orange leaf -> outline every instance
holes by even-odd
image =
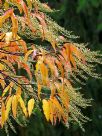
[[[30,67],[26,64],[22,62],[23,63],[20,63],[22,68],[24,68],[27,72],[30,78],[31,81],[32,77],[32,74],[30,70]]]
[[[19,86],[16,91],[16,95],[21,96],[21,87]]]
[[[76,64],[74,57],[73,58],[72,54],[70,54],[70,61],[75,69],[76,67],[77,69]]]
[[[40,66],[40,70],[42,78],[42,81],[45,86],[48,82],[48,70],[44,63],[41,63]]]
[[[11,17],[12,23],[12,27],[13,25],[12,30],[12,34],[14,35],[12,35],[15,40],[17,36],[18,26],[18,21],[14,13],[13,12]]]

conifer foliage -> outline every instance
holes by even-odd
[[[8,124],[13,130],[14,128],[10,120],[12,118],[20,125],[22,124],[22,120],[25,122],[32,114],[36,114],[36,109],[42,111],[47,121],[52,123],[54,125],[60,121],[67,126],[69,126],[69,123],[77,122],[83,130],[82,124],[90,119],[82,115],[81,108],[85,108],[90,105],[90,100],[86,99],[80,94],[79,89],[75,87],[76,82],[83,84],[89,75],[95,78],[101,78],[101,76],[95,72],[95,63],[102,63],[101,55],[99,51],[95,52],[88,49],[86,45],[73,42],[77,37],[73,35],[68,31],[58,25],[49,15],[55,13],[46,3],[42,3],[38,0],[0,0],[0,93],[1,97],[0,99],[1,103],[0,112],[1,112],[0,123],[1,127],[7,128]]]

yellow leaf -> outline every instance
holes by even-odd
[[[5,94],[9,91],[10,87],[12,88],[14,84],[13,82],[9,82],[11,83],[5,88],[2,95],[3,98]]]
[[[0,83],[3,89],[4,89],[6,84],[4,80],[4,76],[3,78],[2,74],[0,74]]]
[[[28,110],[29,118],[31,116],[32,112],[32,111],[34,107],[35,100],[34,99],[30,99],[28,102]]]
[[[45,100],[44,98],[42,102],[43,104],[43,108],[44,114],[47,120],[48,122],[50,118],[50,112],[49,101]]]
[[[17,96],[15,94],[12,99],[12,112],[14,117],[16,118],[17,110],[17,102],[18,104]]]
[[[18,100],[22,109],[22,110],[26,117],[28,116],[26,106],[25,108],[25,104],[21,96],[20,95]]]
[[[9,97],[9,98],[6,105],[6,110],[5,117],[5,121],[8,119],[9,113],[11,109],[12,97],[13,96]]]
[[[16,95],[22,96],[21,95],[21,87],[19,86],[16,91]]]
[[[1,125],[3,128],[3,126],[5,122],[5,105],[2,101],[1,113]]]
[[[0,63],[0,70],[4,70],[5,66],[4,65]]]
[[[25,55],[24,62],[26,63],[28,59],[28,57],[33,51],[34,50],[29,50]]]

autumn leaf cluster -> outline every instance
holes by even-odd
[[[32,115],[30,114],[35,114],[36,109],[43,112],[47,121],[52,123],[54,125],[60,121],[67,126],[69,126],[69,123],[77,122],[83,129],[82,124],[88,120],[88,118],[84,116],[81,111],[81,108],[85,108],[90,105],[90,100],[85,99],[80,93],[78,88],[75,88],[75,84],[78,83],[84,84],[86,79],[90,76],[97,78],[101,78],[101,75],[96,73],[94,63],[102,63],[101,55],[99,51],[90,51],[87,47],[87,45],[81,44],[74,42],[77,37],[72,34],[68,31],[61,27],[55,22],[51,19],[50,14],[53,14],[54,12],[48,5],[37,0],[0,0],[0,92],[1,110],[0,108],[1,116],[0,121],[1,127],[7,127],[7,125],[12,126],[10,120],[12,117],[20,126],[21,120],[26,120]]]

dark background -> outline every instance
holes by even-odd
[[[52,16],[58,23],[59,24],[64,27],[68,30],[73,31],[74,34],[80,36],[80,39],[78,39],[78,42],[89,43],[88,47],[92,50],[101,50],[102,53],[102,0],[40,0],[43,2],[48,2],[48,3],[51,7],[60,10],[52,15]],[[92,119],[93,120],[89,122],[84,125],[85,131],[86,132],[82,132],[78,125],[74,125],[69,128],[70,129],[65,128],[62,124],[58,124],[55,126],[53,126],[46,122],[43,116],[39,114],[38,116],[32,116],[28,124],[29,124],[28,127],[24,128],[18,128],[17,126],[18,134],[16,135],[10,132],[10,136],[102,136],[102,80],[92,79],[94,78],[89,78],[89,80],[87,81],[85,86],[83,86],[83,91],[82,92],[86,98],[91,98],[93,99],[92,103],[92,107],[90,107],[83,111],[85,115]],[[102,66],[98,65],[97,70],[98,72],[102,73]],[[0,132],[0,136],[5,136],[5,134]]]

